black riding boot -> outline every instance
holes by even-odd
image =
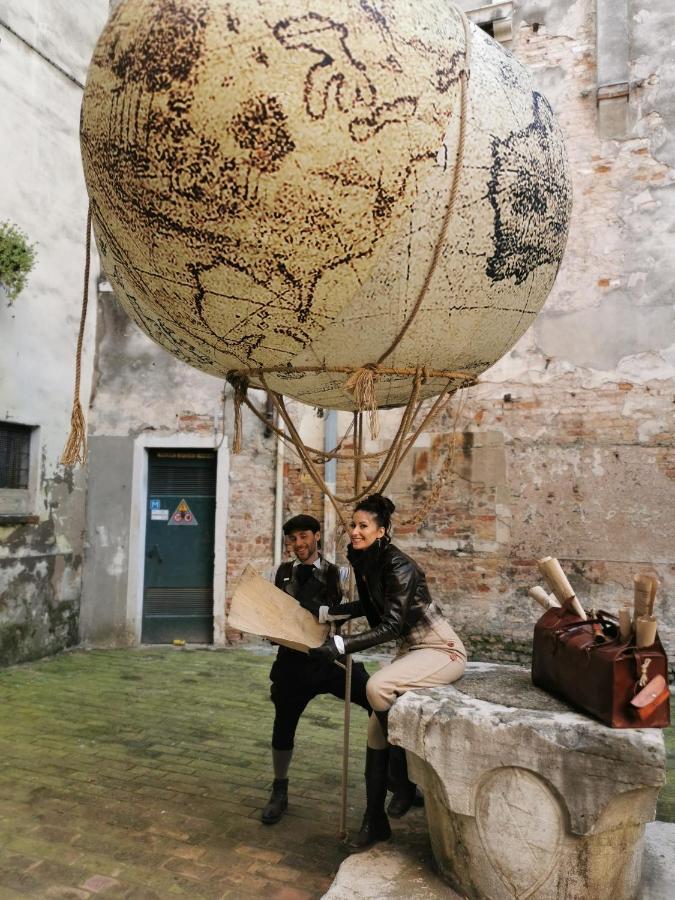
[[[367,805],[360,831],[348,847],[351,853],[363,852],[378,842],[388,840],[391,835],[389,823],[384,807],[386,798],[389,748],[378,750],[367,747],[365,772]]]
[[[389,766],[390,786],[393,796],[387,809],[388,814],[393,818],[401,818],[410,808],[416,799],[416,785],[408,779],[408,774],[406,754],[404,749],[396,746],[391,746],[389,756]]]
[[[288,787],[288,778],[280,779],[275,778],[273,782],[272,792],[270,798],[261,815],[261,821],[265,824],[274,824],[278,822],[286,810],[288,805],[288,799],[287,795]]]

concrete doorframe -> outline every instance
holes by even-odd
[[[226,542],[229,478],[229,450],[226,438],[220,446],[214,446],[213,437],[203,437],[192,434],[181,433],[170,435],[140,434],[134,442],[129,539],[129,562],[127,592],[127,630],[129,635],[134,635],[136,644],[140,644],[141,640],[145,555],[145,534],[147,518],[148,450],[158,448],[192,450],[216,449],[217,455],[216,496],[214,541],[214,578],[213,585],[214,645],[221,646],[225,644]]]

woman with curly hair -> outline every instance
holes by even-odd
[[[354,635],[333,635],[309,654],[324,659],[333,659],[392,641],[397,642],[394,660],[371,676],[367,685],[367,697],[375,713],[369,720],[365,771],[367,806],[360,831],[350,846],[351,852],[359,852],[390,837],[391,831],[385,805],[389,769],[394,785],[394,795],[387,811],[393,817],[401,817],[414,802],[416,787],[408,778],[405,750],[388,744],[388,712],[396,699],[408,690],[449,684],[462,676],[466,665],[466,652],[460,639],[442,615],[429,593],[424,572],[412,558],[391,543],[391,518],[396,508],[390,499],[374,493],[358,503],[353,514],[347,556],[354,570],[358,596],[355,602],[321,610],[320,620],[326,621],[366,616],[370,629]]]

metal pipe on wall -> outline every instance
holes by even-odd
[[[283,540],[282,528],[283,522],[283,486],[285,443],[284,439],[278,436],[276,437],[276,469],[275,492],[274,527],[274,567],[278,567],[282,560]],[[276,426],[283,431],[283,424],[279,419]]]
[[[324,499],[324,516],[322,536],[322,552],[329,560],[334,561],[336,556],[336,514],[332,504]],[[337,443],[337,435],[338,425],[337,420],[338,414],[336,410],[326,410],[323,417],[324,425],[324,451],[333,451]],[[332,493],[336,492],[337,459],[330,459],[325,462],[324,478],[327,486]]]

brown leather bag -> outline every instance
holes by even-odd
[[[535,624],[532,661],[532,680],[535,685],[566,700],[583,711],[616,728],[667,727],[670,723],[669,693],[667,689],[668,663],[658,635],[652,647],[637,649],[634,645],[621,642],[618,636],[618,623],[615,617],[600,610],[595,618],[585,621],[567,610],[553,608],[545,612]],[[659,675],[663,677],[666,688],[652,708],[641,714],[631,702],[647,684]]]

